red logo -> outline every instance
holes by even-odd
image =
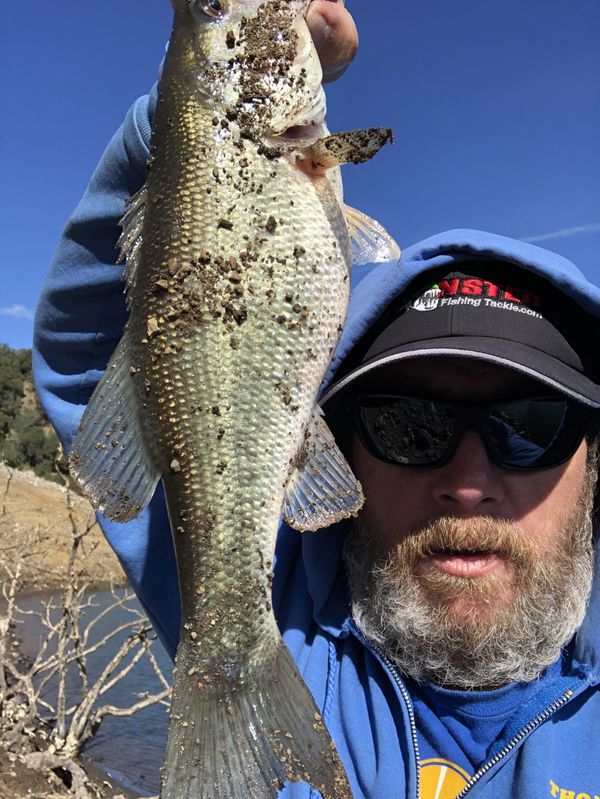
[[[541,297],[533,292],[510,285],[496,284],[490,281],[476,278],[454,278],[449,280],[441,280],[438,284],[440,292],[438,298],[465,296],[480,297],[526,305],[532,308],[541,309]]]

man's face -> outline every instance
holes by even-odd
[[[537,642],[538,656],[549,663],[538,663],[534,652],[527,651],[526,638],[540,633],[535,627],[558,626],[553,614],[561,619],[561,635],[570,638],[582,619],[591,573],[589,508],[592,490],[585,440],[566,464],[542,470],[511,472],[493,464],[477,431],[467,429],[451,460],[439,468],[394,467],[373,457],[354,436],[353,467],[367,498],[347,551],[356,615],[368,636],[396,652],[399,664],[414,677],[452,683],[457,687],[486,686],[529,676],[557,658],[564,641],[548,640],[547,653]],[[392,368],[382,380],[388,392],[467,402],[494,400],[548,394],[539,383],[500,367],[462,359],[447,360],[423,359]],[[580,601],[574,604],[564,581],[577,579],[574,591]],[[486,665],[491,659],[502,660],[509,649],[511,664]],[[403,662],[403,652],[413,648],[409,663]]]

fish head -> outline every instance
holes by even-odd
[[[279,137],[317,139],[323,135],[326,106],[322,82],[322,68],[304,16],[311,0],[173,0],[175,11],[175,32],[178,27],[187,29],[189,68],[195,71],[197,80],[215,112],[220,112],[238,123],[244,136],[262,143],[271,143]]]

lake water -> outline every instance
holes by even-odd
[[[157,704],[145,709],[130,717],[105,716],[96,734],[84,749],[85,758],[91,761],[125,787],[141,796],[157,795],[159,790],[159,773],[168,725],[167,709]],[[127,676],[101,697],[100,703],[126,707],[131,705],[140,699],[135,695],[144,691],[158,693],[160,686],[147,659],[143,657]],[[88,662],[88,677],[90,686],[96,680],[127,635],[122,633],[98,652],[90,656]],[[93,640],[99,640],[113,629],[132,617],[126,608],[116,608],[95,624]],[[35,652],[39,646],[41,626],[35,616],[26,616],[18,631],[27,652]],[[85,624],[96,618],[115,600],[110,591],[93,594],[94,607],[85,610]],[[41,594],[19,598],[20,609],[38,611],[50,596]],[[164,674],[170,679],[171,662],[160,642],[153,643],[153,651]],[[78,681],[74,670],[68,681],[71,702],[77,690]],[[127,607],[141,609],[136,600],[130,599]],[[115,593],[122,599],[125,591],[121,590]]]

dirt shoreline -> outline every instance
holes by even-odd
[[[73,799],[74,794],[70,791],[58,777],[53,774],[46,775],[39,771],[29,769],[18,760],[10,761],[3,757],[0,763],[0,799],[64,799]],[[104,772],[83,758],[83,766],[90,779],[100,792],[97,799],[139,799],[142,795],[137,792],[132,792],[124,788],[108,773]]]

